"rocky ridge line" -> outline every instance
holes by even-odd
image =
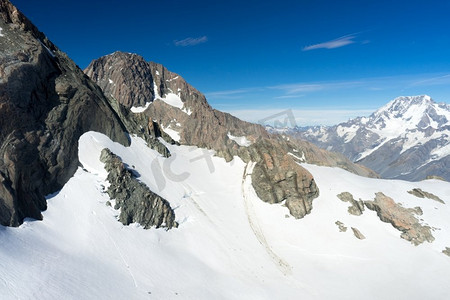
[[[115,201],[114,209],[120,209],[119,221],[123,224],[128,225],[132,223],[138,223],[147,229],[153,226],[157,228],[163,227],[169,229],[179,226],[175,220],[175,216],[174,212],[170,206],[169,202],[153,192],[143,183],[139,182],[133,174],[124,164],[120,158],[108,149],[103,149],[99,160],[105,164],[105,169],[108,173],[107,179],[110,184],[107,190],[109,197]]]
[[[92,130],[106,134],[112,139],[125,145],[130,144],[123,125],[98,86],[85,76],[82,71],[22,14],[7,0],[0,0],[0,25],[2,32],[0,39],[0,225],[17,226],[21,224],[24,218],[42,219],[41,211],[45,210],[47,206],[45,196],[59,190],[73,175],[79,165],[77,147],[79,137],[85,132]]]

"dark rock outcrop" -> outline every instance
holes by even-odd
[[[355,237],[361,240],[365,239],[366,238],[357,228],[351,227],[351,228],[353,232]]]
[[[434,238],[431,233],[431,228],[420,224],[418,219],[413,215],[422,215],[422,210],[418,207],[414,209],[409,208],[405,208],[395,202],[392,198],[388,197],[379,191],[373,201],[364,201],[364,203],[368,209],[376,211],[381,221],[392,224],[397,229],[402,232],[401,238],[405,239],[417,246],[425,241],[429,242],[433,242]]]
[[[354,199],[352,194],[348,192],[343,192],[339,194],[338,193],[337,197],[344,202],[348,202],[352,205],[348,207],[348,212],[351,214],[358,216],[363,214],[364,210],[364,203],[361,199],[357,201],[357,200]]]
[[[407,192],[417,197],[422,198],[426,198],[434,200],[439,202],[443,204],[445,204],[445,202],[437,196],[431,193],[429,193],[420,189],[421,188],[415,188],[412,190]]]
[[[92,130],[104,133],[114,140],[126,145],[129,143],[122,123],[99,88],[62,52],[21,13],[7,0],[0,0],[0,25],[2,32],[0,39],[0,224],[10,226],[18,226],[25,217],[42,219],[41,211],[46,209],[45,195],[55,192],[63,186],[74,173],[78,165],[77,148],[78,139],[85,132]]]
[[[107,190],[108,196],[116,201],[114,209],[121,209],[119,219],[122,224],[127,225],[135,222],[147,229],[153,226],[157,228],[163,227],[169,229],[179,226],[175,220],[175,215],[168,202],[164,199],[150,190],[145,184],[138,181],[130,170],[124,164],[120,158],[108,149],[102,149],[100,160],[105,164],[105,168],[108,172],[107,180],[110,184]]]

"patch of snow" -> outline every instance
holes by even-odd
[[[344,143],[348,143],[349,142],[356,136],[357,132],[360,127],[357,125],[353,124],[353,125],[349,127],[345,127],[341,125],[339,125],[336,129],[336,133],[337,133],[339,137],[344,137]]]
[[[110,79],[108,79],[108,80],[110,84],[114,84],[114,82]]]
[[[167,93],[164,98],[158,98],[158,100],[160,100],[172,106],[181,109],[179,110],[183,109],[184,105],[179,95],[172,93]]]
[[[304,152],[302,150],[302,157],[300,157],[290,152],[288,152],[288,155],[290,155],[296,159],[301,162],[306,162],[306,160]]]
[[[136,113],[141,113],[145,111],[150,105],[153,102],[147,102],[145,106],[141,107],[131,107],[131,112]]]
[[[4,35],[3,33],[2,35],[2,30],[3,30],[0,26],[0,37],[3,37]]]
[[[445,157],[449,155],[450,155],[450,143],[449,143],[444,146],[439,148],[434,149],[431,153],[430,153],[433,159],[433,160],[437,160]]]
[[[180,93],[176,94],[172,93],[169,93],[162,97],[159,95],[157,87],[155,83],[154,82],[155,100],[159,100],[164,102],[167,104],[180,109],[181,110],[185,113],[191,116],[192,112],[190,108],[186,108],[184,103],[182,101],[180,95]]]
[[[167,127],[161,126],[164,132],[168,134],[174,141],[179,142],[181,138],[179,132],[171,128],[170,129],[170,125]]]
[[[239,137],[231,135],[229,132],[227,135],[229,139],[233,140],[234,141],[240,146],[247,147],[251,145],[252,143],[244,136],[239,136]]]
[[[179,78],[179,76],[177,76],[175,77],[170,79],[166,79],[166,82],[170,82]]]
[[[158,70],[155,71],[155,72],[157,76],[160,76],[160,74]]]

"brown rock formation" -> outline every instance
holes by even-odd
[[[421,225],[418,219],[413,215],[421,215],[422,213],[421,208],[410,209],[412,208],[405,208],[395,202],[392,198],[388,197],[380,192],[377,192],[374,201],[364,201],[364,204],[370,209],[376,211],[379,218],[384,222],[390,223],[397,229],[402,232],[401,237],[409,241],[415,245],[419,245],[425,241],[431,242],[434,241],[434,237],[432,236],[430,227]]]

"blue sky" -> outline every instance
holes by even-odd
[[[450,1],[373,1],[369,0],[329,1],[312,0],[302,1],[234,1],[188,1],[184,0],[136,1],[99,0],[95,1],[46,1],[12,0],[43,32],[83,69],[91,60],[118,50],[137,53],[146,59],[160,63],[182,76],[205,95],[212,106],[251,121],[255,121],[280,110],[293,109],[298,125],[334,124],[359,115],[366,115],[399,95],[428,94],[438,102],[450,102]]]

